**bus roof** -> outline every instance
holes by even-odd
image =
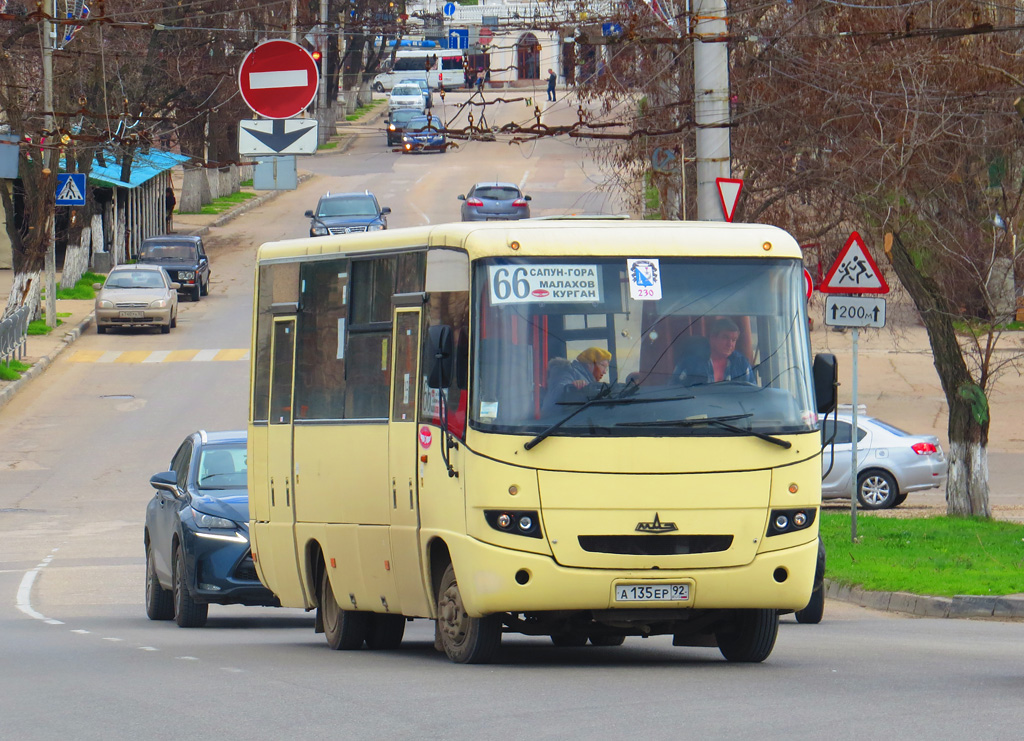
[[[721,222],[641,221],[610,219],[588,219],[575,217],[570,219],[531,219],[516,221],[460,222],[333,236],[297,239],[264,243],[258,250],[257,261],[302,259],[330,255],[398,252],[417,247],[447,248],[466,251],[470,258],[527,256],[544,257],[602,255],[637,257],[681,256],[708,257],[720,256],[745,257],[801,258],[800,247],[792,236],[778,227],[756,224],[732,224]]]

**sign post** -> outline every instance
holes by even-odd
[[[851,441],[851,541],[855,543],[857,535],[857,500],[859,484],[858,463],[858,349],[860,327],[882,328],[885,324],[885,299],[867,297],[862,294],[884,294],[889,292],[889,287],[870,254],[861,236],[855,230],[850,236],[819,288],[825,294],[856,294],[852,296],[829,295],[826,299],[825,310],[825,325],[852,328],[852,418]]]

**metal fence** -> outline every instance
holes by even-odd
[[[0,362],[8,363],[13,359],[22,359],[25,355],[26,341],[30,315],[30,307],[24,305],[12,313],[0,320]]]

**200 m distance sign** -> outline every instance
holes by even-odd
[[[306,49],[294,42],[283,40],[272,40],[259,45],[246,55],[239,69],[239,84],[241,95],[248,106],[256,113],[267,118],[276,119],[290,118],[302,112],[316,97],[319,81],[316,63]]]

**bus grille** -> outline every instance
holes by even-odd
[[[590,535],[577,537],[582,550],[595,553],[605,553],[621,555],[671,555],[722,552],[729,549],[733,540],[732,535]]]

